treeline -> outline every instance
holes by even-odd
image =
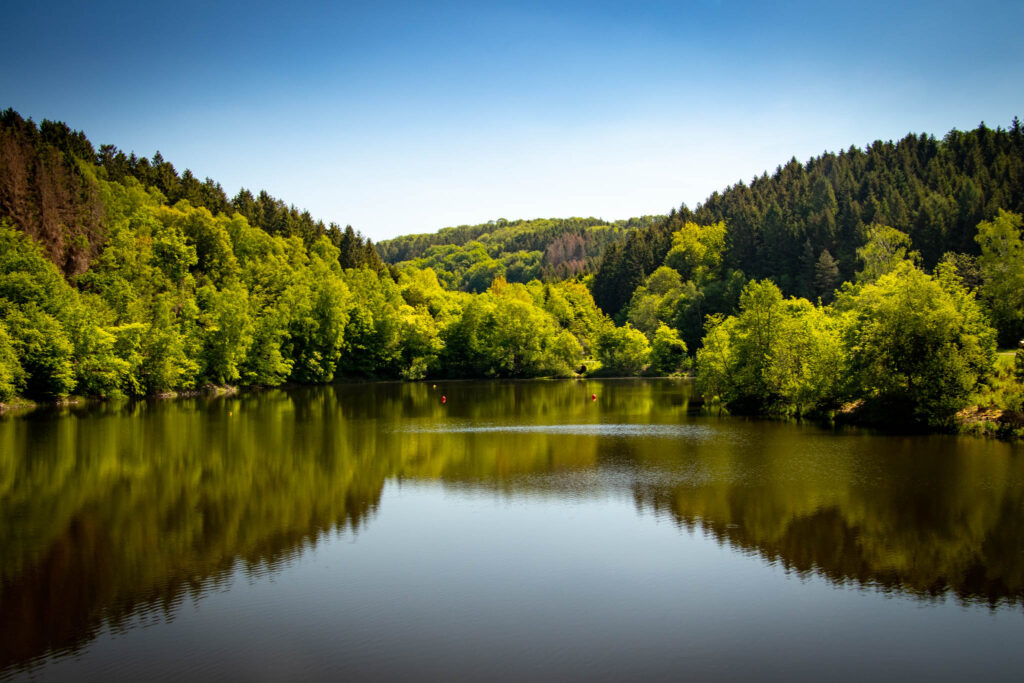
[[[350,228],[326,227],[263,193],[254,198],[244,190],[229,203],[216,182],[199,182],[188,172],[179,176],[167,161],[127,156],[109,145],[96,152],[86,137],[60,123],[33,124],[10,110],[3,114],[0,191],[0,401],[17,396],[51,400],[75,393],[100,396],[142,396],[231,384],[274,386],[287,382],[326,383],[341,377],[501,377],[568,376],[587,368],[613,374],[679,371],[687,362],[685,345],[667,328],[648,338],[632,328],[618,328],[597,308],[586,285],[571,281],[542,283],[527,267],[465,268],[475,279],[464,293],[449,270],[438,273],[423,263],[384,268],[372,244]],[[496,232],[497,253],[550,242],[548,264],[593,258],[600,246],[632,225],[569,220],[532,222]]]
[[[856,251],[857,273],[840,287],[836,263],[818,264],[814,278],[822,293],[814,302],[802,297],[788,297],[772,279],[752,280],[727,263],[730,228],[722,222],[704,226],[689,222],[668,236],[669,247],[661,264],[638,285],[619,315],[627,327],[650,339],[671,331],[696,355],[696,373],[706,399],[739,411],[827,415],[845,409],[853,420],[951,427],[957,412],[973,404],[1002,411],[1012,430],[1024,425],[1024,348],[1017,353],[1016,370],[994,368],[997,337],[1015,340],[1024,336],[1024,224],[1020,214],[1000,210],[994,220],[979,222],[974,234],[978,257],[950,252],[931,270],[906,234],[888,226],[870,226],[868,242]]]
[[[992,387],[997,333],[990,323],[990,310],[1000,323],[1019,325],[1024,313],[1024,250],[1021,243],[1021,215],[1000,211],[995,220],[980,222],[975,239],[981,250],[982,282],[979,292],[989,301],[988,311],[972,290],[965,286],[955,258],[944,259],[930,275],[920,267],[922,256],[911,247],[909,236],[885,225],[873,228],[868,244],[857,252],[863,270],[836,292],[830,306],[796,297],[786,298],[772,280],[752,281],[741,290],[737,315],[710,317],[702,347],[697,353],[698,381],[705,396],[738,409],[819,414],[843,408],[852,418],[874,422],[918,423],[934,427],[953,427],[956,413],[979,399]],[[1016,376],[1006,383],[999,407],[1021,419],[1024,413],[1024,349],[1017,354]],[[993,293],[1008,292],[1007,286],[1014,288],[1006,301],[998,301],[1017,321],[1006,320],[994,306]],[[1017,254],[1006,255],[1007,246]]]
[[[994,343],[1013,344],[1024,335],[1024,243],[1020,213],[1000,209],[1021,204],[1021,131],[1016,119],[1012,129],[949,133],[941,143],[923,136],[822,157],[714,195],[699,209],[608,224],[596,219],[503,221],[399,238],[378,245],[389,265],[382,265],[374,245],[350,228],[324,227],[264,193],[226,200],[215,183],[177,175],[167,161],[129,158],[109,146],[96,153],[84,135],[48,121],[38,126],[7,110],[0,137],[0,401],[17,395],[45,399],[76,394],[134,396],[195,390],[206,385],[324,383],[343,377],[406,378],[669,374],[689,368],[693,352],[707,398],[740,409],[825,414],[849,405],[935,426],[949,426],[955,412],[991,388],[1004,408],[1021,413],[1019,380],[994,388]],[[955,191],[957,211],[929,214],[939,196],[937,188]],[[603,248],[604,257],[594,277],[577,277],[591,268]],[[904,231],[880,222],[894,217]],[[961,223],[979,217],[968,232]]]
[[[500,219],[485,224],[444,228],[436,233],[407,235],[378,243],[377,248],[383,261],[401,266],[408,264],[434,269],[446,286],[464,291],[483,291],[495,277],[502,277],[511,282],[528,282],[533,279],[548,281],[563,280],[593,272],[608,246],[622,241],[631,230],[654,225],[663,220],[663,216],[643,216],[609,223],[597,218],[542,219],[509,221]]]
[[[591,241],[595,248],[588,252],[588,256],[598,256],[603,246],[612,241],[623,232],[636,228],[648,227],[662,220],[665,216],[645,216],[636,218],[607,222],[597,218],[583,218],[516,220],[497,219],[483,224],[443,228],[434,233],[412,234],[381,241],[377,245],[381,258],[387,263],[396,263],[422,257],[430,247],[440,245],[452,245],[461,246],[473,241],[478,241],[492,248],[498,253],[523,250],[527,251],[544,250],[557,239],[566,235],[586,233],[596,228],[598,233]]]
[[[505,377],[573,374],[587,353],[607,352],[611,368],[617,358],[616,327],[599,311],[586,287],[576,282],[510,284],[499,278],[480,295],[444,290],[431,270],[406,269],[395,282],[387,269],[342,268],[337,247],[324,235],[307,248],[298,236],[271,235],[250,225],[242,215],[213,214],[184,200],[168,207],[159,191],[144,189],[133,177],[119,183],[93,178],[104,206],[107,240],[88,270],[69,280],[63,277],[35,240],[5,223],[0,228],[0,400],[20,395],[36,398],[61,397],[73,393],[103,396],[136,396],[197,389],[207,384],[279,385],[285,382],[326,383],[340,377],[397,377],[415,379],[431,375]],[[643,364],[650,349],[642,342]]]
[[[0,226],[0,401],[16,395],[48,399],[75,393],[102,396],[140,396],[232,383],[273,387],[285,382],[326,383],[341,377],[501,377],[568,376],[580,369],[585,357],[595,357],[610,374],[634,374],[649,367],[660,372],[678,371],[686,362],[686,348],[667,327],[651,343],[637,330],[616,327],[596,306],[586,286],[576,282],[519,284],[498,278],[481,295],[445,290],[431,269],[404,269],[395,281],[388,270],[340,267],[338,249],[324,236],[307,249],[299,238],[272,235],[251,226],[242,215],[214,214],[183,201],[168,207],[160,194],[129,178],[124,184],[94,179],[102,194],[109,238],[88,270],[69,281],[60,274],[35,241],[7,224]]]
[[[690,221],[704,226],[724,221],[730,228],[722,257],[724,267],[755,279],[772,278],[785,294],[811,298],[827,295],[837,284],[851,279],[858,267],[857,250],[867,242],[870,225],[888,225],[908,235],[920,252],[924,268],[933,268],[947,252],[976,256],[980,251],[973,238],[979,221],[994,219],[999,209],[1024,212],[1024,133],[1016,117],[1009,130],[987,128],[984,124],[969,132],[951,131],[941,140],[925,135],[909,135],[896,143],[877,141],[864,150],[853,147],[838,153],[827,153],[801,164],[794,159],[775,171],[715,193],[693,211],[684,205],[659,224],[631,233],[623,243],[610,246],[594,278],[593,291],[600,308],[611,315],[618,315],[647,276],[661,265],[672,246],[672,235]]]
[[[382,267],[372,242],[348,226],[329,225],[261,190],[255,195],[244,187],[230,201],[220,184],[208,178],[201,182],[187,169],[179,175],[174,166],[157,151],[151,159],[123,152],[111,144],[101,145],[98,151],[82,132],[72,130],[64,123],[45,120],[38,126],[9,108],[0,114],[0,213],[44,245],[48,256],[69,276],[84,272],[107,238],[102,225],[103,211],[97,187],[90,176],[121,183],[132,177],[147,188],[156,188],[170,206],[184,200],[194,207],[204,207],[214,214],[242,214],[251,225],[274,235],[300,237],[307,246],[326,235],[339,250],[343,267]],[[93,173],[82,172],[78,167],[82,162],[93,168]]]

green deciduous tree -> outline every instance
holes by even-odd
[[[58,320],[33,302],[16,307],[8,305],[0,313],[10,334],[12,344],[20,364],[26,373],[25,394],[31,397],[65,397],[76,387],[73,352],[74,348],[65,329]]]
[[[983,221],[978,224],[976,240],[982,252],[977,260],[982,279],[981,294],[991,308],[1001,343],[1008,346],[1014,345],[1024,337],[1024,241],[1021,234],[1023,221],[1020,214],[1000,210],[996,218],[991,221]]]
[[[688,361],[687,348],[677,331],[662,323],[655,332],[651,348],[650,358],[652,371],[664,375],[676,373],[683,369]]]
[[[697,354],[698,377],[704,393],[713,396],[734,407],[753,409],[770,406],[773,398],[766,374],[772,347],[778,335],[783,301],[781,293],[775,284],[768,280],[760,282],[751,281],[740,294],[740,313],[727,319],[711,318],[703,347]]]
[[[254,340],[254,327],[250,316],[248,291],[238,284],[219,290],[209,285],[197,290],[197,299],[200,310],[199,321],[201,328],[202,350],[200,356],[201,374],[208,380],[217,384],[235,383],[241,379],[241,369]]]
[[[770,349],[765,377],[769,392],[785,407],[794,409],[799,413],[811,413],[837,407],[843,398],[846,387],[846,355],[842,344],[843,320],[826,309],[815,306],[805,299],[790,299],[783,302],[778,329]]]
[[[862,282],[873,282],[883,275],[896,269],[905,261],[918,262],[919,258],[916,252],[910,251],[911,245],[909,236],[905,233],[885,225],[874,225],[868,228],[868,242],[862,247],[857,249],[857,256],[862,265],[862,270],[857,273],[857,281]]]
[[[0,401],[7,401],[24,391],[25,373],[19,361],[12,341],[6,330],[6,326],[0,321]]]
[[[597,355],[602,364],[603,371],[610,374],[629,375],[638,375],[649,362],[651,349],[648,340],[644,334],[627,323],[624,327],[611,327],[607,329],[599,336],[597,346]]]
[[[841,400],[845,386],[845,357],[842,342],[843,320],[828,309],[816,307],[805,299],[783,299],[780,290],[770,281],[750,282],[741,295],[739,315],[711,319],[703,347],[697,354],[698,380],[703,392],[710,398],[719,400],[733,408],[749,411],[815,412],[834,407]]]
[[[967,405],[971,391],[990,373],[994,362],[995,336],[973,295],[963,288],[951,268],[943,268],[935,279],[906,262],[867,286],[844,293],[836,305],[853,317],[845,333],[852,378],[856,384],[855,395],[873,403],[891,419],[906,419],[938,426],[949,426],[956,412]]]
[[[672,245],[665,258],[665,264],[679,272],[683,280],[693,280],[699,283],[708,278],[721,267],[726,246],[727,231],[724,221],[702,226],[689,221],[672,234]]]

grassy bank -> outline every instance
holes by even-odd
[[[1024,439],[1024,387],[1019,378],[1015,352],[1011,350],[999,350],[996,359],[995,368],[990,379],[972,396],[972,405],[957,414],[957,425],[962,433],[1009,439]]]

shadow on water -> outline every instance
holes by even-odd
[[[387,480],[439,481],[453,492],[470,489],[506,496],[630,496],[639,509],[672,519],[681,529],[699,530],[726,545],[797,573],[824,577],[835,584],[890,591],[923,600],[952,595],[966,604],[1020,605],[1024,596],[1024,459],[1007,444],[940,436],[880,436],[848,429],[832,432],[807,425],[701,415],[690,403],[690,386],[683,381],[636,381],[368,384],[263,392],[227,397],[96,405],[37,412],[0,423],[0,674],[21,670],[45,656],[81,650],[104,629],[125,629],[142,619],[172,619],[180,602],[223,588],[236,570],[254,575],[280,571],[332,531],[370,531]]]

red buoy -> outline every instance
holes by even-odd
[[[596,394],[592,394],[591,396],[591,400],[594,401],[598,400],[597,399],[597,395]]]
[[[441,401],[443,404],[446,403],[446,396],[442,394]]]

